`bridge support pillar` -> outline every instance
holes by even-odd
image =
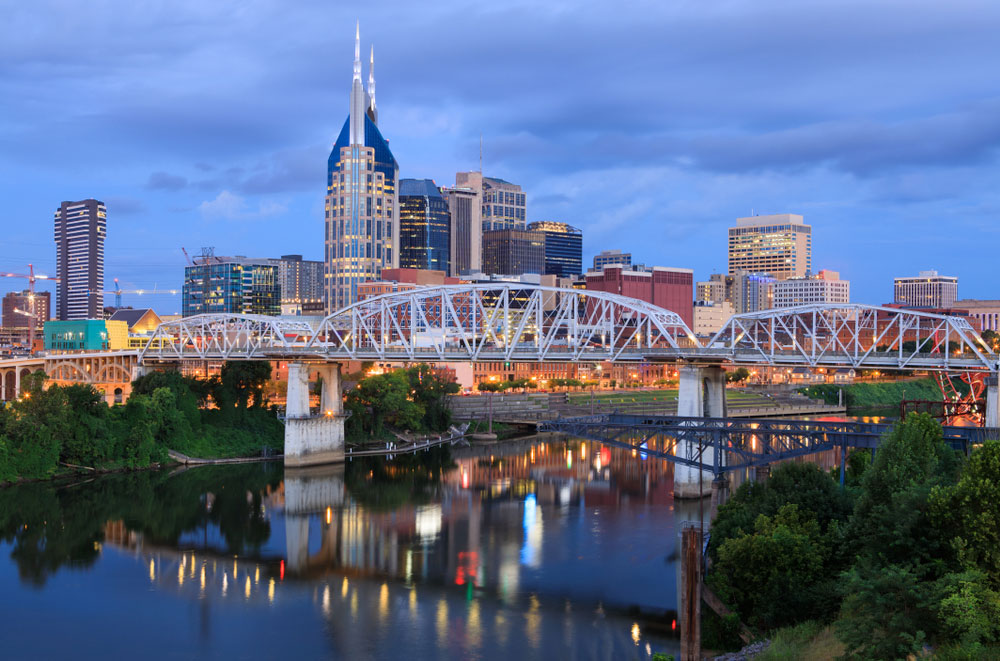
[[[725,371],[720,367],[705,367],[683,366],[679,370],[678,416],[687,417],[706,417],[721,418],[726,416],[725,391]],[[711,471],[699,471],[697,468],[676,464],[674,476],[674,498],[700,498],[710,494],[714,475]],[[686,458],[696,459],[699,454],[699,443],[692,438],[677,443],[676,455]],[[713,465],[716,461],[715,452],[711,445],[713,440],[706,434],[701,454],[703,465]]]
[[[288,365],[288,384],[286,398],[285,440],[284,459],[285,466],[306,466],[342,462],[344,458],[344,419],[341,395],[341,364],[325,364],[318,367],[322,383],[319,415],[311,415],[309,404],[309,364],[291,361]]]
[[[711,496],[711,512],[710,521],[714,522],[719,508],[727,502],[729,493],[729,482],[726,477],[722,476],[713,479],[711,487],[712,491]]]
[[[142,365],[137,364],[131,368],[131,379],[133,382],[142,377],[148,374],[152,371],[149,367]]]
[[[1000,387],[998,387],[998,376],[992,375],[985,379],[986,391],[986,408],[984,426],[988,428],[995,428],[1000,427]]]

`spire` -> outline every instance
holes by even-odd
[[[376,106],[375,99],[375,89],[374,66],[374,47],[372,44],[371,49],[368,85],[368,92],[370,96],[370,106],[373,110]]]
[[[361,80],[360,42],[359,20],[356,25],[356,39],[355,46],[354,69],[354,80]]]

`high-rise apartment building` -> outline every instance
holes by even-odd
[[[525,274],[542,274],[545,266],[545,233],[520,229],[497,229],[483,232],[483,272],[488,275],[502,275],[513,276]]]
[[[693,328],[693,307],[692,303],[693,283],[693,270],[687,269],[660,267],[644,268],[640,270],[632,270],[617,264],[602,267],[601,271],[589,271],[585,276],[587,290],[602,291],[638,299],[672,311],[681,316],[689,328]]]
[[[443,191],[449,208],[450,226],[450,275],[456,277],[464,273],[482,271],[482,213],[481,190],[464,187],[444,188]]]
[[[543,222],[533,222],[527,225],[527,230],[542,232],[545,236],[545,255],[544,274],[562,277],[570,277],[582,275],[582,231],[565,223],[545,221]]]
[[[104,203],[94,199],[87,199],[77,202],[62,202],[60,207],[55,213],[56,275],[59,279],[56,291],[56,319],[63,320],[102,318],[103,309],[104,269],[104,244],[106,233],[106,209]]]
[[[733,275],[740,271],[755,273],[768,273],[778,280],[793,277],[802,277],[811,272],[811,226],[804,224],[802,215],[790,214],[777,214],[738,218],[736,226],[729,228],[728,263],[728,274]]]
[[[357,301],[357,285],[367,280],[381,278],[381,269],[397,267],[399,262],[398,185],[398,164],[378,128],[372,53],[367,91],[361,81],[360,38],[356,31],[354,69],[348,116],[329,156],[325,218],[326,305],[328,310],[336,310]]]
[[[920,271],[918,277],[902,277],[894,279],[894,303],[914,308],[953,308],[957,299],[957,277],[941,276],[935,270]]]
[[[277,268],[277,278],[280,289],[280,302],[282,306],[289,306],[300,311],[322,312],[324,269],[324,262],[316,260],[304,260],[302,255],[294,254],[265,260]]]
[[[399,267],[450,272],[450,262],[451,222],[449,205],[432,179],[401,179],[399,185]]]
[[[498,178],[484,177],[481,172],[458,172],[456,176],[456,187],[468,188],[480,191],[482,199],[482,223],[483,231],[499,229],[524,229],[526,221],[526,195],[520,186]]]
[[[194,258],[194,264],[185,268],[182,302],[182,316],[212,313],[279,315],[281,311],[281,289],[277,266],[267,259],[249,259],[243,256],[229,257],[219,257],[212,254],[204,254]]]
[[[791,278],[773,282],[773,300],[772,304],[774,308],[784,308],[802,305],[819,304],[846,304],[850,302],[850,281],[840,279],[838,271],[822,270],[817,274],[799,278]]]
[[[594,256],[593,261],[593,270],[600,271],[604,266],[619,265],[627,268],[632,266],[632,254],[623,252],[619,250],[605,250]]]

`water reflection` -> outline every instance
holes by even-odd
[[[187,599],[199,604],[199,632],[187,642],[173,642],[189,652],[212,640],[213,649],[258,657],[265,648],[244,645],[254,637],[253,618],[277,619],[318,646],[318,654],[342,658],[394,655],[506,657],[516,653],[565,655],[567,649],[584,658],[628,656],[677,647],[671,639],[658,636],[656,625],[671,622],[676,606],[675,568],[669,560],[675,544],[671,465],[665,462],[583,443],[526,443],[430,453],[391,462],[359,461],[345,467],[289,471],[276,464],[254,464],[111,476],[69,485],[28,485],[0,491],[0,547],[9,553],[11,564],[0,563],[0,586],[5,590],[37,589],[57,600],[67,598],[74,588],[52,579],[64,568],[87,570],[84,580],[107,581],[138,571],[149,590],[135,586],[117,598],[155,602],[156,609],[177,609]],[[304,601],[323,622],[321,642],[300,618]],[[211,624],[230,618],[249,634],[236,641],[231,630]],[[5,571],[17,567],[18,582],[4,581]],[[126,608],[124,628],[140,615]],[[642,634],[629,610],[642,613]],[[94,596],[96,612],[107,605]],[[177,653],[167,647],[151,655]]]

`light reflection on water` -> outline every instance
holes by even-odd
[[[9,658],[87,654],[101,647],[91,634],[110,620],[152,658],[182,655],[268,657],[290,651],[327,658],[539,658],[648,658],[652,652],[678,650],[668,633],[676,605],[672,469],[668,463],[594,445],[523,442],[510,445],[457,450],[448,466],[429,460],[283,473],[280,466],[249,465],[106,477],[76,486],[35,485],[0,491],[0,572],[0,592],[23,607],[10,614],[15,630],[35,631],[13,645]],[[72,622],[82,630],[73,643],[44,638],[42,629],[63,602],[78,603]],[[11,516],[19,497],[44,500],[53,510],[25,522]],[[84,544],[45,522],[70,520],[96,551],[79,558],[72,547]],[[151,621],[174,632],[170,640],[151,648],[136,632],[147,630]],[[11,531],[25,523],[43,529],[39,538]],[[105,522],[86,526],[94,505]]]

